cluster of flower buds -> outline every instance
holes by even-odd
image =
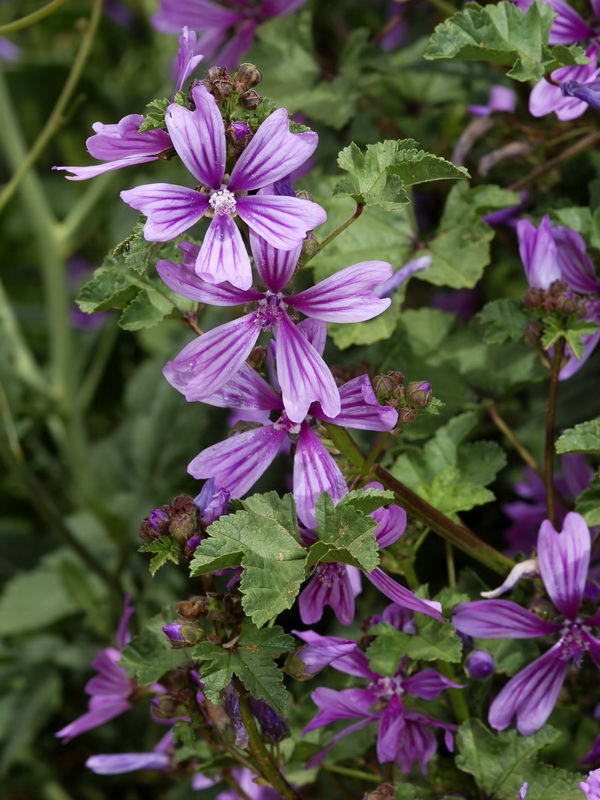
[[[547,290],[533,287],[528,290],[524,298],[524,304],[527,309],[543,314],[556,313],[562,316],[569,316],[575,313],[579,318],[586,314],[587,308],[585,299],[568,289],[567,285],[562,281],[556,279]]]
[[[431,385],[425,381],[413,381],[404,387],[404,374],[398,371],[394,371],[374,377],[373,385],[377,399],[380,403],[390,406],[398,410],[398,424],[410,424],[414,422],[418,412],[428,407],[432,397]]]
[[[262,96],[253,89],[262,81],[262,75],[254,64],[244,63],[233,75],[228,73],[226,67],[220,66],[213,67],[208,70],[205,79],[199,82],[215,97],[216,102],[236,98],[235,106],[239,105],[245,109],[250,110],[255,110],[262,101]]]
[[[199,509],[190,496],[183,494],[175,497],[171,504],[166,504],[157,509],[154,509],[148,517],[142,521],[139,531],[140,538],[147,542],[152,542],[163,536],[169,536],[179,543],[183,548],[191,554],[200,541],[198,534],[199,516]]]
[[[208,592],[204,595],[192,597],[177,604],[177,612],[186,622],[194,622],[202,617],[212,621],[221,622],[227,622],[233,624],[241,624],[244,614],[241,602],[242,598],[238,595]]]

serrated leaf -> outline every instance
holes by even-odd
[[[457,469],[447,469],[435,477],[431,486],[423,488],[420,494],[426,501],[445,514],[451,517],[462,511],[466,511],[478,505],[482,505],[492,501],[496,498],[491,491],[483,487],[470,482],[461,480],[461,472]]]
[[[451,663],[458,663],[462,656],[462,643],[451,623],[443,623],[430,617],[419,616],[417,623],[418,629],[416,634],[407,634],[386,623],[379,623],[369,631],[377,636],[367,650],[371,670],[379,674],[389,676],[395,675],[404,655],[416,660],[433,661],[438,660]]]
[[[525,779],[529,784],[527,800],[569,800],[577,800],[582,796],[577,784],[581,777],[536,761],[537,753],[544,747],[560,738],[560,733],[547,725],[532,735],[521,736],[515,730],[491,733],[479,720],[469,720],[461,725],[457,738],[459,754],[456,758],[456,765],[463,771],[473,775],[479,789],[493,800],[503,798],[517,797],[519,790]]]
[[[153,257],[163,246],[163,242],[157,242],[147,241],[144,237],[143,232],[144,222],[138,222],[135,226],[130,236],[118,245],[114,250],[112,255],[117,260],[120,256],[126,266],[134,270],[139,274],[143,274],[150,264]]]
[[[172,607],[165,607],[160,613],[151,619],[142,633],[134,637],[125,647],[119,665],[126,669],[127,677],[136,678],[141,686],[146,686],[159,681],[165,673],[189,661],[189,651],[172,649],[169,640],[162,630],[163,626],[173,621],[176,617],[176,610]]]
[[[498,472],[506,466],[507,461],[505,452],[496,442],[486,441],[478,441],[460,445],[457,454],[457,466],[463,478],[479,486],[485,486],[493,482]]]
[[[440,157],[424,151],[415,149],[399,150],[396,155],[396,162],[387,168],[388,174],[399,176],[405,186],[411,186],[417,184],[439,180],[469,178],[470,176],[466,168],[457,166],[450,162]]]
[[[82,311],[89,313],[116,308],[123,308],[137,295],[137,290],[130,282],[125,274],[118,267],[99,267],[95,272],[92,279],[84,284],[77,295],[76,301]]]
[[[426,60],[461,59],[469,61],[485,61],[513,66],[508,75],[518,81],[539,80],[547,73],[561,66],[587,63],[584,51],[578,47],[548,47],[547,43],[555,12],[547,3],[533,2],[524,14],[514,3],[503,0],[497,4],[483,7],[471,2],[468,8],[455,14],[436,27],[425,55]]]
[[[591,526],[600,525],[600,472],[593,477],[589,487],[579,497],[576,503],[575,511],[583,515],[588,525]]]
[[[178,566],[182,553],[181,547],[178,542],[169,536],[161,536],[154,541],[143,544],[139,549],[140,552],[146,552],[157,553],[151,560],[149,567],[152,577],[163,566],[170,561]]]
[[[290,494],[280,498],[274,491],[264,495],[256,495],[244,501],[245,510],[224,516],[211,525],[207,531],[208,537],[195,552],[190,567],[192,577],[228,567],[243,566],[243,571],[240,588],[244,610],[258,626],[272,619],[283,610],[291,607],[305,577],[306,550],[300,542],[293,498]]]
[[[571,453],[587,453],[600,454],[600,416],[598,418],[582,423],[576,425],[572,428],[567,430],[560,436],[556,442],[556,452],[560,454]]]
[[[574,356],[579,360],[583,359],[584,349],[584,343],[581,336],[594,334],[598,329],[598,324],[592,321],[583,319],[577,319],[572,315],[566,319],[555,316],[550,317],[546,319],[546,326],[541,340],[544,348],[547,349],[563,338]]]
[[[162,98],[154,99],[145,106],[148,110],[138,130],[138,134],[149,130],[162,129],[166,130],[165,115],[168,106],[173,102],[187,107],[187,99],[186,94],[182,91],[178,91],[172,101],[170,98]]]
[[[364,514],[351,505],[334,506],[331,496],[324,492],[320,496],[316,504],[317,530],[319,538],[311,547],[307,559],[307,565],[311,566],[323,562],[344,563],[370,572],[379,564],[379,549],[374,534],[377,524],[371,517]]]
[[[285,713],[287,693],[283,684],[283,676],[273,659],[285,652],[292,651],[296,645],[293,637],[285,634],[279,625],[259,630],[250,620],[245,619],[239,637],[233,646],[225,648],[208,642],[202,642],[193,652],[194,657],[202,662],[201,671],[205,694],[214,704],[220,704],[222,691],[231,681],[235,674],[254,698],[263,699],[281,714]]]
[[[394,493],[388,490],[383,490],[371,488],[365,488],[351,491],[345,494],[338,503],[337,507],[352,506],[352,508],[365,514],[369,514],[394,500]]]
[[[507,298],[502,298],[488,303],[476,317],[486,326],[484,340],[488,344],[501,344],[509,340],[518,341],[523,339],[527,324],[531,321],[531,317],[514,301]]]

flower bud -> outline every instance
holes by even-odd
[[[488,652],[481,650],[474,650],[469,655],[465,663],[465,672],[470,678],[484,680],[494,673],[496,665],[494,657]]]
[[[404,378],[403,373],[396,371],[392,371],[385,374],[376,375],[373,381],[373,387],[377,400],[381,403],[388,405],[393,396],[398,400],[399,394],[404,401],[404,390],[402,385]]]
[[[300,199],[307,200],[311,202],[313,202],[314,199],[312,194],[306,190],[302,190],[295,191],[295,196]]]
[[[420,409],[425,408],[429,405],[432,396],[431,385],[427,382],[417,382],[419,381],[409,383],[406,393],[407,402],[411,407]]]
[[[414,411],[410,407],[406,406],[398,409],[398,423],[406,425],[414,423],[416,419],[416,415]]]
[[[362,800],[394,800],[395,794],[393,785],[389,783],[384,783],[364,795]]]
[[[239,86],[240,89],[250,90],[262,81],[262,74],[254,64],[248,63],[242,63],[236,74],[236,82]]]
[[[169,517],[164,509],[169,507],[162,507],[152,511],[148,518],[144,519],[140,526],[139,537],[146,541],[153,541],[163,535],[167,535]]]
[[[284,719],[264,700],[251,698],[250,703],[253,713],[260,725],[263,737],[269,739],[271,742],[276,743],[289,736],[289,729]]]
[[[263,346],[256,346],[252,351],[248,359],[249,366],[256,370],[260,372],[263,366],[267,356],[267,349]]]
[[[318,254],[319,250],[319,244],[312,233],[309,233],[303,242],[301,252],[297,263],[296,270],[300,269],[305,264]]]
[[[242,140],[251,135],[251,133],[248,123],[239,121],[237,122],[231,122],[231,130],[233,137],[236,141]]]
[[[239,102],[242,107],[248,110],[252,110],[256,109],[263,99],[261,95],[253,89],[250,89],[240,96]]]
[[[205,630],[192,623],[176,621],[163,626],[162,630],[170,641],[173,649],[180,649],[197,644],[205,638],[206,634]]]

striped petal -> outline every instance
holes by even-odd
[[[227,28],[236,24],[242,17],[240,12],[231,10],[209,0],[161,0],[158,12],[152,18],[152,24],[159,30],[169,33],[179,34],[186,25],[194,30],[199,31],[209,30],[213,28]]]
[[[327,216],[324,210],[314,202],[294,197],[271,195],[253,195],[236,199],[236,211],[251,230],[266,240],[274,247],[285,250],[290,250],[301,245],[308,231],[325,222]]]
[[[68,180],[75,181],[87,180],[102,174],[130,166],[158,160],[158,156],[154,155],[148,156],[139,155],[137,156],[130,156],[101,164],[81,167],[73,166],[55,166],[51,169],[58,171],[66,171],[73,174],[65,176]]]
[[[333,457],[329,454],[320,440],[312,431],[305,422],[301,428],[294,458],[293,485],[293,492],[298,516],[304,525],[309,528],[316,528],[316,522],[315,505],[318,498],[323,492],[328,492],[332,497],[335,505],[348,490],[343,476]]]
[[[356,322],[371,319],[386,310],[392,302],[389,298],[380,299],[372,291],[387,280],[392,275],[393,269],[389,263],[378,261],[368,261],[353,265],[342,270],[301,293],[288,298],[287,302],[307,316],[312,317],[328,322]]]
[[[240,369],[229,382],[218,391],[203,398],[202,402],[219,407],[263,411],[283,410],[283,405],[280,398],[267,382],[253,369],[245,362]]]
[[[284,406],[287,414],[294,423],[303,421],[311,404],[315,401],[320,402],[322,409],[328,417],[334,417],[339,413],[341,408],[339,392],[332,374],[322,358],[292,323],[287,315],[283,315],[276,330],[276,344],[277,378],[281,387]]]
[[[241,289],[248,290],[252,284],[252,273],[251,264],[238,227],[230,216],[225,214],[217,216],[213,219],[205,236],[196,261],[195,270],[199,277],[210,283],[228,282]]]
[[[363,575],[387,597],[395,603],[405,608],[431,616],[438,620],[443,621],[441,614],[442,607],[438,601],[425,600],[417,597],[410,591],[395,581],[385,573],[377,566],[375,569],[370,572],[363,571]]]
[[[261,330],[255,321],[256,314],[250,314],[213,329],[192,341],[171,361],[163,368],[163,374],[170,384],[184,395],[188,401],[201,400],[213,394],[229,382],[250,354]]]
[[[340,413],[334,418],[326,416],[319,404],[312,412],[313,415],[327,422],[346,427],[363,430],[384,431],[390,431],[395,427],[398,417],[398,412],[390,406],[381,406],[375,396],[370,379],[367,375],[362,375],[342,385],[339,389],[341,405]]]
[[[259,189],[284,178],[305,162],[314,152],[318,143],[318,135],[313,132],[293,134],[289,131],[289,122],[287,109],[281,108],[273,112],[260,126],[257,132],[241,155],[232,171],[229,185],[232,191],[249,191]]]
[[[588,572],[590,558],[591,540],[589,529],[582,516],[574,512],[569,512],[564,519],[562,532],[558,533],[549,520],[545,520],[540,527],[537,544],[539,569],[544,584],[555,606],[569,619],[575,619],[581,604]]]
[[[453,617],[453,623],[458,630],[471,636],[479,638],[529,638],[547,635],[558,630],[561,626],[544,620],[513,602],[508,600],[494,599],[461,603],[456,607]]]
[[[214,98],[203,85],[197,84],[192,90],[192,96],[196,107],[193,112],[178,104],[174,103],[168,107],[165,117],[165,122],[174,147],[182,161],[193,176],[200,182],[214,189],[220,188],[225,169],[226,157],[226,145],[223,119]]]
[[[279,292],[289,281],[293,275],[303,246],[300,245],[290,250],[283,250],[275,248],[264,239],[253,231],[250,231],[250,244],[257,270],[262,280],[273,293]]]
[[[201,219],[208,207],[208,197],[186,187],[161,183],[145,185],[121,192],[120,195],[124,202],[148,217],[143,229],[145,239],[149,241],[168,241],[183,233]]]
[[[231,437],[202,451],[188,466],[188,472],[195,478],[214,478],[216,485],[229,492],[232,497],[242,497],[254,484],[266,470],[277,454],[282,442],[286,435],[285,431],[277,430],[271,425],[267,425]]]

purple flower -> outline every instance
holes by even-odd
[[[515,111],[517,99],[516,93],[510,88],[499,85],[495,85],[490,88],[489,98],[487,105],[472,105],[468,106],[468,110],[473,114],[477,116],[489,116],[495,111],[501,111],[511,113]]]
[[[226,139],[223,120],[216,101],[203,85],[198,84],[191,90],[196,110],[191,111],[175,103],[168,107],[165,120],[174,147],[186,167],[201,186],[200,190],[164,183],[145,185],[120,193],[124,201],[148,217],[144,227],[145,238],[150,241],[167,241],[186,231],[208,213],[212,220],[196,258],[195,269],[198,276],[212,284],[228,281],[236,287],[248,290],[252,282],[251,266],[240,232],[232,218],[238,216],[255,232],[277,248],[289,250],[300,246],[307,232],[326,220],[325,211],[315,203],[297,198],[272,194],[247,195],[285,177],[308,159],[317,146],[318,138],[315,132],[291,133],[286,109],[277,109],[262,124],[233,167],[229,180],[225,183]]]
[[[465,671],[470,678],[482,680],[493,674],[495,670],[495,659],[490,653],[480,650],[474,650],[469,655],[465,663]]]
[[[518,673],[509,681],[492,703],[489,713],[489,724],[497,730],[502,730],[509,726],[514,715],[517,720],[517,729],[523,736],[533,733],[545,723],[553,709],[565,678],[570,659],[578,666],[587,650],[596,664],[600,668],[600,642],[590,634],[590,628],[600,626],[600,611],[587,620],[580,619],[579,610],[584,593],[590,557],[591,538],[589,530],[582,516],[573,512],[566,514],[562,532],[558,533],[547,519],[543,522],[538,535],[538,558],[540,573],[548,594],[563,618],[563,622],[550,622],[508,600],[492,600],[461,603],[455,611],[454,624],[462,632],[478,638],[529,638],[553,634],[559,638],[551,649]]]
[[[600,110],[600,81],[596,81],[586,85],[573,80],[567,80],[559,86],[564,97],[573,97],[582,101],[595,110]]]
[[[239,787],[244,791],[246,797],[250,798],[250,800],[280,800],[280,794],[268,786],[262,785],[255,780],[257,776],[247,768],[232,768],[231,773]],[[215,800],[241,800],[241,796],[232,788],[224,792],[221,792],[217,795]]]
[[[130,596],[126,594],[123,613],[116,634],[117,649],[110,647],[98,652],[92,665],[99,673],[86,684],[85,691],[91,696],[88,705],[88,712],[75,720],[55,734],[66,742],[79,735],[101,725],[126,711],[133,706],[129,698],[136,687],[135,680],[126,678],[126,670],[117,665],[121,658],[121,653],[130,638],[127,632],[127,624],[134,611],[133,607],[129,604]]]
[[[18,60],[21,55],[21,48],[20,48],[5,37],[0,37],[0,63],[5,62],[13,62]]]
[[[588,800],[600,800],[600,769],[590,772],[585,782],[579,782],[579,787]]]
[[[446,731],[446,745],[451,751],[453,747],[451,731],[455,730],[456,726],[437,720],[404,705],[405,695],[411,694],[426,701],[435,698],[446,688],[463,688],[431,668],[406,677],[405,658],[394,677],[388,677],[372,672],[365,654],[359,651],[332,661],[332,666],[341,672],[366,679],[367,687],[337,691],[327,688],[318,688],[311,696],[320,711],[304,730],[304,734],[342,719],[360,719],[333,737],[328,746],[309,761],[307,767],[318,765],[340,739],[371,724],[378,725],[377,744],[377,757],[380,762],[396,761],[404,774],[408,774],[416,761],[425,775],[427,762],[434,756],[437,747],[434,729],[440,728]]]
[[[277,250],[260,237],[252,235],[251,246],[258,272],[267,287],[266,292],[254,289],[240,290],[228,283],[215,286],[200,279],[193,270],[198,258],[198,247],[190,244],[181,245],[185,255],[182,265],[163,260],[158,263],[157,270],[163,281],[175,292],[202,303],[223,306],[255,303],[256,308],[245,316],[211,330],[187,345],[175,359],[167,364],[163,372],[168,381],[190,401],[199,400],[205,401],[233,378],[252,351],[262,330],[274,332],[276,344],[277,379],[281,387],[285,411],[291,421],[297,423],[304,419],[312,402],[318,401],[327,417],[336,417],[340,410],[340,399],[333,375],[316,349],[290,320],[288,308],[324,322],[353,322],[367,320],[383,312],[390,304],[390,299],[378,299],[373,290],[388,278],[392,270],[391,265],[380,261],[363,262],[346,268],[303,292],[289,295],[282,292],[295,270],[300,248],[287,251]]]
[[[311,630],[302,631],[292,630],[292,632],[306,643],[295,655],[305,664],[307,675],[314,675],[341,657],[350,655],[359,649],[356,642],[338,637],[321,635]]]
[[[542,78],[531,92],[529,102],[529,112],[537,118],[554,112],[559,120],[565,121],[574,119],[582,115],[588,108],[588,102],[583,98],[563,92],[560,85],[555,85]],[[557,84],[568,84],[573,82],[581,86],[595,86],[600,80],[600,69],[597,65],[598,48],[592,44],[585,53],[590,60],[588,64],[578,66],[562,67],[552,72],[550,77]]]
[[[264,0],[258,5],[240,0],[231,3],[226,7],[210,0],[161,0],[158,13],[152,17],[152,23],[157,29],[167,33],[179,33],[185,25],[202,33],[197,47],[213,62],[230,68],[238,64],[242,56],[253,45],[257,26],[272,17],[290,14],[304,4],[307,0]]]
[[[162,153],[172,148],[171,137],[161,129],[150,130],[139,134],[139,129],[144,120],[143,115],[133,114],[125,117],[116,124],[104,124],[99,122],[92,124],[95,134],[87,140],[86,146],[91,156],[108,163],[88,167],[56,166],[51,169],[67,171],[73,173],[67,179],[75,181],[86,180],[107,172],[133,165],[159,160]],[[175,92],[179,90],[185,81],[204,56],[193,54],[196,42],[196,34],[185,27],[179,40],[178,65]]]
[[[518,798],[518,800],[525,800],[529,788],[529,784],[526,782],[524,782],[519,791]]]
[[[582,17],[564,0],[544,0],[556,13],[556,17],[553,22],[549,38],[549,44],[573,44],[596,36],[596,31],[586,23]],[[524,14],[534,0],[513,0]],[[591,4],[596,17],[600,19],[600,3],[596,0],[592,0]]]

